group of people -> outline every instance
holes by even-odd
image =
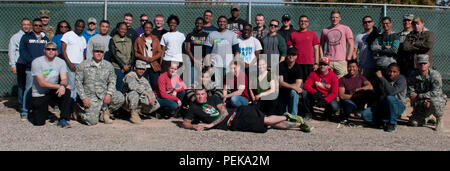
[[[341,123],[348,124],[352,113],[361,118],[369,125],[390,132],[396,130],[397,118],[405,111],[407,96],[413,108],[410,126],[423,126],[432,113],[436,118],[436,130],[441,129],[446,97],[442,90],[442,79],[439,73],[431,67],[434,34],[425,27],[421,18],[408,14],[403,17],[404,31],[397,33],[391,29],[393,23],[389,17],[381,18],[382,32],[375,27],[372,17],[366,15],[362,20],[364,31],[354,39],[351,28],[340,23],[341,17],[340,11],[332,11],[330,17],[331,25],[323,30],[320,39],[314,31],[308,30],[309,16],[299,16],[299,29],[295,30],[289,14],[283,15],[281,22],[275,19],[270,20],[268,29],[263,14],[255,15],[256,27],[239,18],[240,12],[239,6],[232,6],[230,19],[224,16],[217,17],[217,28],[213,23],[213,11],[207,10],[195,20],[193,32],[186,35],[176,30],[181,20],[173,14],[164,21],[164,15],[156,14],[152,23],[146,13],[140,16],[140,28],[132,29],[133,15],[128,12],[109,34],[110,22],[106,20],[100,21],[97,33],[97,21],[94,17],[87,20],[87,30],[84,20],[76,20],[73,31],[68,21],[60,21],[55,29],[48,25],[51,13],[47,10],[40,10],[40,17],[32,20],[26,18],[21,21],[21,30],[11,38],[9,49],[10,64],[18,82],[18,100],[21,112],[21,119],[28,120],[35,125],[44,125],[49,116],[48,108],[57,106],[61,112],[57,126],[65,128],[70,127],[69,120],[76,120],[87,125],[96,125],[99,121],[108,124],[113,123],[114,116],[128,113],[131,123],[142,124],[141,115],[153,115],[158,118],[165,117],[184,117],[182,128],[200,130],[215,128],[240,131],[265,132],[270,127],[281,129],[298,129],[308,133],[314,128],[306,122],[318,114],[324,119],[337,119]],[[324,112],[317,112],[317,108],[323,108]],[[166,21],[169,30],[163,29]]]

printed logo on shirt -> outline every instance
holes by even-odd
[[[198,36],[200,37],[195,36],[191,36],[191,37],[190,39],[192,44],[197,45],[204,45],[205,40],[206,42],[206,37],[200,36],[202,37]]]
[[[331,46],[336,46],[340,45],[340,42],[342,38],[342,34],[343,35],[341,31],[337,29],[332,29],[334,30],[330,30],[327,35],[328,39],[328,44]]]
[[[28,43],[35,43],[46,44],[47,42],[47,40],[41,40],[32,39],[28,40]]]
[[[46,77],[51,74],[51,71],[52,73],[53,69],[44,69],[42,72],[43,76]]]
[[[214,38],[214,43],[216,44],[220,44],[226,39],[224,38],[216,38],[215,40]]]
[[[202,104],[202,108],[203,112],[207,113],[210,117],[217,117],[219,115],[219,111],[212,106],[208,104],[204,104],[203,106]]]
[[[246,62],[248,63],[252,62],[250,61],[253,53],[253,47],[242,47],[241,49],[240,47],[241,53],[241,59]]]

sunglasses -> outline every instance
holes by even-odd
[[[140,22],[147,22],[149,20],[140,20]]]
[[[57,48],[45,48],[45,50],[50,51],[57,51]]]
[[[270,24],[270,27],[278,27],[278,25]]]
[[[328,66],[328,64],[323,63],[319,63],[319,66]]]
[[[35,27],[43,27],[43,25],[40,25],[34,24]]]
[[[372,23],[374,21],[363,21],[363,25],[364,24]]]

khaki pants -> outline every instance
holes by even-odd
[[[345,60],[341,60],[343,61],[330,61],[330,68],[334,70],[332,71],[337,75],[338,79],[346,75],[347,73],[347,61]]]

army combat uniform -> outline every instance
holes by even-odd
[[[125,76],[123,80],[124,84],[125,102],[124,107],[127,111],[131,111],[132,115],[130,119],[134,124],[136,118],[136,122],[140,122],[139,116],[136,110],[140,110],[140,112],[148,114],[153,112],[157,110],[160,106],[147,79],[143,77],[139,78],[136,72],[130,72]],[[137,59],[136,64],[136,68],[146,69],[146,62]],[[150,94],[151,98],[156,102],[152,107],[146,93]],[[136,115],[138,116],[133,116],[133,114]]]
[[[433,114],[439,123],[444,113],[444,108],[446,104],[447,99],[446,95],[442,92],[442,78],[439,72],[430,68],[426,75],[420,75],[418,71],[413,72],[408,81],[408,96],[413,96],[411,95],[417,94],[417,99],[413,105],[413,111],[412,116],[410,119],[411,122],[416,121],[420,125],[424,125],[426,121],[426,118]],[[427,109],[423,103],[428,100],[430,101],[430,108]],[[417,59],[419,63],[419,61],[424,59],[419,55]],[[427,62],[429,57],[426,57]]]
[[[77,92],[81,100],[87,98],[89,99],[91,105],[90,108],[85,108],[81,113],[81,118],[89,125],[94,125],[98,122],[99,118],[100,111],[109,110],[106,115],[104,119],[106,124],[109,120],[109,111],[113,112],[121,107],[124,101],[124,97],[123,94],[115,89],[116,80],[116,76],[114,72],[114,68],[110,62],[103,60],[99,63],[96,63],[93,59],[89,59],[82,62],[79,66],[76,72],[75,87],[76,85]],[[111,101],[108,108],[104,107],[103,102],[104,98],[106,94],[111,94]],[[102,120],[101,116],[99,120]]]

